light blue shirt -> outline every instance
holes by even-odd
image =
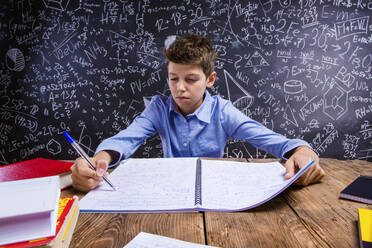
[[[112,150],[120,153],[119,159],[129,158],[144,141],[146,138],[150,137],[157,132],[161,138],[164,157],[222,157],[223,152],[227,141],[232,138],[247,141],[254,146],[258,148],[266,151],[278,158],[285,158],[284,155],[289,151],[299,146],[305,146],[312,147],[306,142],[299,139],[289,139],[269,129],[245,115],[232,105],[230,101],[223,99],[217,95],[211,96],[208,91],[205,91],[205,98],[202,104],[195,112],[184,117],[178,110],[171,96],[154,96],[149,104],[145,109],[126,129],[121,131],[116,135],[104,140],[96,149],[96,153],[102,150]],[[119,161],[113,161],[114,164]]]

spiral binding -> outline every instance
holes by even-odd
[[[202,202],[201,181],[201,161],[199,158],[197,161],[196,169],[196,173],[195,190],[195,206],[201,206]]]

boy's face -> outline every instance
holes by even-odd
[[[186,65],[169,62],[168,67],[168,73],[169,85],[171,92],[172,96],[178,107],[180,112],[185,116],[192,113],[202,104],[204,95],[205,89],[211,87],[214,83],[216,76],[216,72],[211,73],[207,78],[201,67],[197,65]]]

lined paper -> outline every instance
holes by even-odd
[[[120,212],[133,212],[182,209],[192,209],[194,205],[196,158],[173,158],[165,160],[160,158],[158,159],[129,159],[121,163],[108,177],[118,189],[114,191],[105,183],[100,184],[99,187],[89,192],[80,202],[80,212],[91,212],[98,211],[103,212],[107,211]]]
[[[285,169],[279,162],[261,163],[247,163],[217,160],[201,160],[201,189],[200,193],[201,204],[196,204],[195,197],[200,195],[195,193],[196,170],[197,158],[162,158],[157,159],[130,159],[120,164],[118,168],[108,177],[119,189],[113,192],[110,187],[103,183],[96,189],[88,193],[80,202],[81,212],[160,212],[207,211],[239,211],[256,207],[273,198],[280,193],[290,185],[311,166],[314,161],[303,167],[295,176],[288,180],[284,180]]]
[[[235,210],[235,211],[247,209],[257,206],[271,199],[281,192],[298,178],[306,168],[296,174],[296,176],[286,181],[284,178],[286,172],[285,167],[278,162],[260,163],[246,163],[226,161],[220,161],[202,160],[202,197],[203,201],[202,208],[210,210]]]

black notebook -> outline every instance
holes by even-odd
[[[342,198],[361,202],[369,204],[372,204],[372,177],[360,175],[359,177],[358,177],[349,185],[343,190],[341,191],[340,196]]]

